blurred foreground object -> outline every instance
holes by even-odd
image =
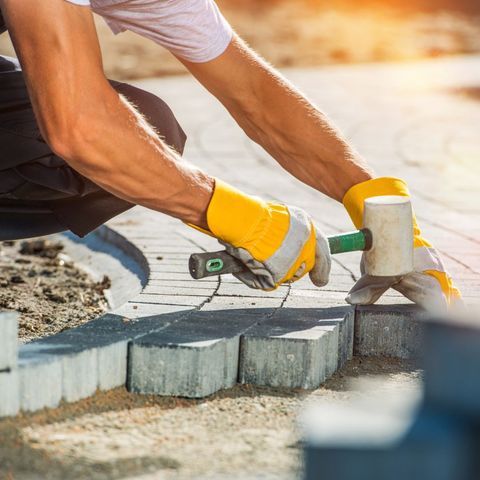
[[[376,479],[401,480],[474,480],[479,478],[478,448],[480,441],[480,323],[466,317],[458,320],[433,319],[426,323],[423,362],[425,375],[423,400],[419,401],[407,392],[402,398],[380,398],[337,407],[317,405],[306,412],[302,419],[305,431],[306,449],[306,480],[372,480]]]

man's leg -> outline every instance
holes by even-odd
[[[0,57],[0,204],[5,212],[17,205],[51,210],[56,220],[65,230],[70,229],[81,237],[111,218],[131,208],[132,204],[114,196],[99,187],[72,169],[62,159],[55,155],[41,137],[31,106],[20,68],[15,60]],[[184,148],[186,137],[168,106],[159,98],[138,88],[122,83],[112,82],[114,88],[131,101],[172,148],[182,153]],[[3,213],[6,222],[8,213]],[[0,209],[0,224],[2,219],[2,214]]]

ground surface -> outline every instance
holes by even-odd
[[[240,387],[200,402],[132,396],[120,390],[50,412],[1,423],[3,438],[8,439],[3,453],[11,462],[64,478],[181,478],[242,478],[246,475],[269,474],[276,478],[293,478],[300,467],[295,417],[305,398],[305,394]],[[427,237],[440,249],[448,267],[470,303],[477,301],[480,283],[480,195],[478,187],[480,174],[480,139],[477,126],[480,122],[480,105],[474,93],[480,85],[480,57],[466,57],[401,65],[393,64],[286,71],[286,75],[320,105],[381,175],[401,175],[410,185],[419,221]],[[302,185],[278,167],[270,157],[249,141],[219,104],[187,76],[175,78],[143,81],[139,85],[162,96],[171,106],[189,136],[186,158],[212,173],[252,193],[298,205],[308,210],[328,235],[353,228],[341,206]],[[139,307],[165,311],[194,306],[204,308],[260,307],[281,308],[340,304],[359,272],[359,254],[335,257],[333,280],[326,289],[313,289],[306,281],[282,290],[275,298],[260,296],[227,281],[187,283],[186,260],[192,248],[191,238],[203,249],[201,235],[191,233],[184,225],[143,209],[136,209],[112,221],[111,226],[123,232],[136,231],[136,222],[150,225],[144,235],[151,257],[158,258],[149,283],[170,288],[170,294],[157,294],[155,302],[147,296]],[[381,384],[380,390],[403,394],[408,388],[418,389],[418,374],[404,364],[376,361],[362,363],[363,375],[386,373],[389,378]],[[309,396],[335,402],[358,395],[343,383],[357,375],[355,362],[342,374]],[[402,301],[398,296],[386,297],[388,303]],[[23,473],[15,478],[35,478]]]
[[[62,253],[63,247],[61,243],[48,240],[36,239],[27,241],[5,242],[0,246],[0,309],[11,309],[21,312],[19,323],[19,337],[22,342],[53,334],[89,321],[108,309],[108,304],[102,291],[110,286],[108,278],[98,283],[91,280],[87,274],[78,269],[68,257]]]
[[[416,1],[413,8],[408,2],[392,1],[387,2],[369,1],[356,2],[341,0],[325,2],[317,0],[217,0],[226,17],[239,33],[243,37],[270,62],[279,67],[307,66],[344,63],[430,58],[445,55],[480,52],[480,7],[472,7],[466,11],[459,5],[466,2],[422,2],[432,4],[434,8],[419,12],[420,1]],[[153,43],[129,32],[123,33],[115,37],[102,19],[97,22],[104,58],[104,66],[108,76],[117,80],[151,77],[184,72],[182,65],[171,55]],[[14,54],[5,34],[0,40],[0,54]]]
[[[297,415],[304,404],[319,398],[327,402],[345,402],[359,396],[379,395],[379,390],[400,396],[419,389],[420,373],[408,363],[385,359],[363,359],[357,358],[315,392],[288,391],[246,386],[236,388],[201,401],[132,395],[121,389],[100,394],[96,397],[46,413],[39,413],[0,423],[0,464],[16,480],[29,480],[34,478],[99,480],[118,478],[146,479],[251,478],[294,479],[301,468],[301,446]],[[369,392],[352,391],[352,381],[376,379],[375,388]]]

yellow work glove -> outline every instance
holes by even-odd
[[[214,192],[207,211],[207,221],[210,232],[224,245],[229,253],[241,261],[246,266],[246,271],[234,275],[251,288],[266,290],[272,290],[284,283],[296,281],[308,272],[314,285],[321,287],[328,283],[331,264],[330,252],[327,239],[314,225],[311,219],[303,210],[275,203],[268,203],[261,199],[247,195],[219,180],[216,180]]]
[[[461,295],[458,289],[454,286],[451,278],[446,271],[436,249],[422,236],[414,215],[413,221],[414,227],[414,271],[402,277],[373,277],[365,274],[362,257],[361,269],[363,275],[350,291],[347,299],[348,303],[363,305],[375,303],[389,288],[393,288],[415,303],[429,310],[444,310],[453,306],[462,304]],[[356,185],[349,189],[343,200],[344,205],[356,227],[362,229],[364,202],[367,198],[387,195],[410,196],[407,185],[401,179],[391,178],[377,178]]]

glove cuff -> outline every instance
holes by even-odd
[[[256,260],[263,261],[271,256],[281,244],[289,226],[289,214],[286,206],[270,204],[257,197],[247,195],[220,180],[215,179],[215,188],[207,212],[207,219],[208,227],[215,237],[237,248],[243,248],[249,251]]]
[[[348,190],[343,199],[343,203],[353,222],[357,229],[362,228],[363,224],[364,200],[371,197],[390,195],[406,196],[409,197],[410,195],[407,185],[403,180],[392,177],[382,177],[380,178],[372,179],[355,185]]]

